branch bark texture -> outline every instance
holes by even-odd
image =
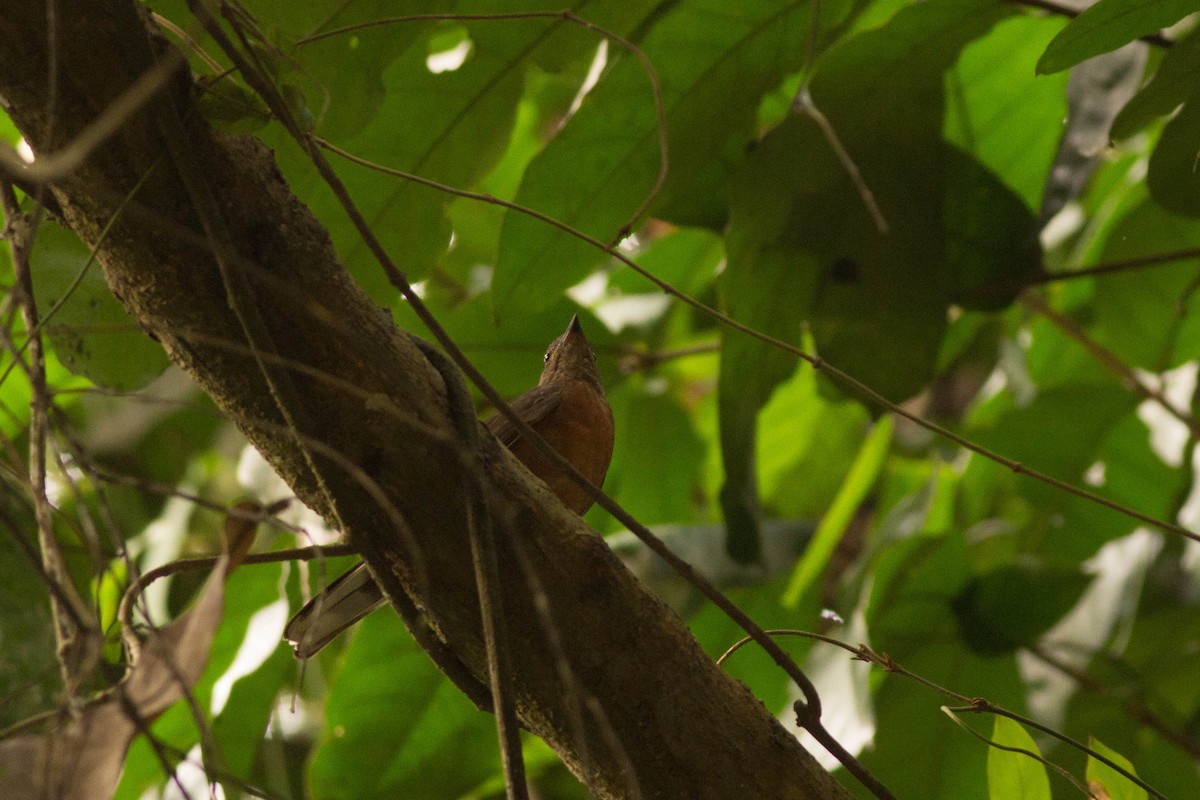
[[[98,251],[109,286],[143,327],[189,372],[304,500],[344,530],[411,625],[417,620],[464,669],[463,673],[486,685],[486,661],[467,537],[466,458],[447,411],[445,386],[412,337],[398,330],[341,268],[326,231],[286,186],[268,150],[256,138],[215,134],[194,110],[191,78],[182,67],[166,87],[87,157],[80,168],[47,187],[67,224]],[[745,687],[717,669],[674,613],[640,586],[593,531],[563,507],[486,433],[480,482],[496,528],[515,673],[518,711],[524,725],[543,738],[603,797],[688,798],[836,798],[849,797]],[[171,52],[141,7],[127,0],[59,0],[53,37],[47,35],[47,9],[42,2],[9,3],[0,19],[0,98],[37,154],[69,149],[90,121]],[[542,588],[562,647],[551,648],[529,588]],[[100,234],[135,187],[136,192],[103,239]],[[197,167],[205,182],[200,191],[184,177]],[[214,242],[213,210],[226,243]]]

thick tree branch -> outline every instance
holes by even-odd
[[[467,538],[466,484],[475,479],[487,494],[502,575],[522,574],[505,542],[517,538],[557,623],[558,648],[550,647],[527,582],[515,577],[503,586],[520,718],[605,797],[626,796],[631,767],[644,798],[827,798],[849,796],[744,687],[717,669],[675,615],[640,587],[596,534],[563,507],[489,436],[482,436],[478,461],[465,451],[446,409],[445,386],[410,337],[397,329],[340,268],[326,231],[288,190],[265,147],[253,138],[216,135],[194,113],[189,76],[181,70],[147,106],[135,112],[74,171],[50,185],[67,223],[99,252],[108,284],[135,317],[204,388],[307,503],[343,526],[395,604],[415,607],[472,675],[486,684],[487,662]],[[60,29],[53,50],[45,40],[45,7],[37,2],[10,4],[0,22],[0,97],[37,154],[51,154],[65,147],[169,52],[142,9],[127,0],[59,2]],[[176,167],[182,157],[203,177],[222,228],[220,243],[206,239],[194,195]],[[604,714],[586,713],[580,727],[565,696],[572,688],[595,700]],[[143,176],[139,191],[102,241],[99,233]],[[165,112],[183,121],[169,143],[158,121]],[[566,653],[574,684],[565,687],[555,652]],[[253,325],[238,316],[254,306]]]

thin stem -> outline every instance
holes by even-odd
[[[53,529],[52,511],[46,491],[49,393],[46,380],[44,350],[38,327],[38,317],[28,256],[32,247],[33,222],[21,211],[11,183],[3,181],[0,185],[0,202],[6,222],[6,231],[12,254],[16,285],[15,292],[28,335],[29,373],[31,385],[29,441],[29,480],[38,532],[38,540],[45,577],[57,589],[51,593],[51,607],[54,624],[57,654],[66,692],[69,697],[89,673],[98,655],[97,627],[71,580]]]
[[[1052,273],[1042,273],[1029,279],[1026,285],[1039,285],[1070,280],[1108,275],[1150,267],[1162,266],[1171,263],[1200,257],[1200,248],[1186,248],[1180,250],[1113,261],[1085,267]]]

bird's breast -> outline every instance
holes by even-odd
[[[614,424],[611,410],[603,394],[585,381],[569,381],[562,386],[562,397],[558,406],[531,425],[551,446],[597,487],[602,485],[611,460],[614,437]],[[520,440],[512,446],[513,454],[550,487],[565,505],[576,513],[583,514],[592,504],[592,498],[568,476],[559,471],[552,461],[540,453],[530,442]]]

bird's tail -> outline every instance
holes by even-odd
[[[360,563],[337,579],[314,597],[290,619],[284,631],[284,638],[293,645],[295,657],[303,659],[313,656],[341,632],[373,611],[385,602],[382,592],[364,564]]]

